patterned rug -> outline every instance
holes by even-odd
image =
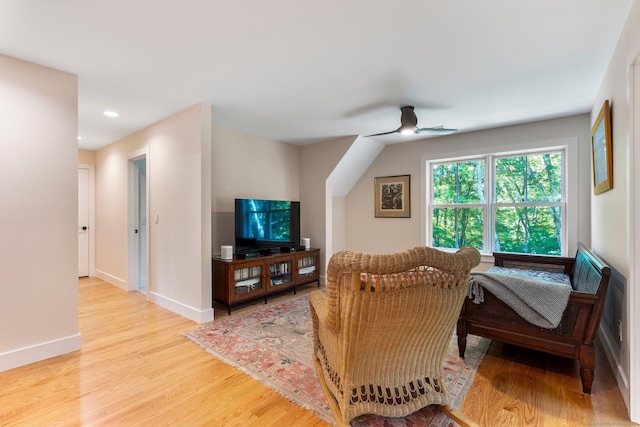
[[[222,361],[240,370],[300,406],[311,410],[327,423],[335,425],[335,421],[330,410],[315,372],[311,358],[313,342],[307,294],[273,305],[264,307],[203,326],[185,334],[185,336]],[[450,406],[455,409],[459,407],[481,361],[486,353],[490,340],[469,336],[464,360],[459,358],[455,334],[449,346],[448,355],[445,365],[446,385],[451,399]],[[369,415],[360,416],[350,423],[355,427],[374,426],[378,427],[421,426],[441,427],[447,426],[450,420],[436,409],[427,407],[403,418],[387,418]]]

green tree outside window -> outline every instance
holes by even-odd
[[[483,252],[496,251],[553,255],[561,255],[563,242],[564,177],[563,172],[564,150],[559,151],[505,156],[488,156],[478,159],[431,164],[431,193],[428,218],[431,232],[431,245],[439,248],[456,249],[465,246],[472,246]],[[488,175],[486,165],[492,165]]]

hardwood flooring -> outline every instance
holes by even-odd
[[[626,426],[632,425],[627,414],[627,410],[601,346],[597,344],[597,364],[592,394],[583,394],[579,374],[579,367],[577,361],[520,348],[493,341],[477,373],[471,387],[466,393],[460,409],[466,416],[484,426],[498,427],[503,426]]]
[[[79,279],[82,350],[0,373],[0,426],[192,426],[327,426],[309,411],[299,407],[235,369],[219,361],[180,335],[199,325],[146,301],[143,295],[133,292],[125,292],[96,278]],[[625,406],[601,351],[592,395],[581,394],[575,362],[518,349],[513,351],[499,343],[493,343],[461,407],[461,412],[484,426],[549,426],[630,425]],[[234,314],[263,303],[259,301],[234,308]],[[216,320],[227,316],[226,308],[216,306]],[[303,293],[316,289],[315,285],[308,285],[297,290]],[[271,304],[289,296],[270,297]]]

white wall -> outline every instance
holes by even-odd
[[[77,253],[77,76],[0,55],[0,115],[3,119],[0,128],[0,198],[3,202],[0,214],[0,372],[19,366],[79,349]]]
[[[634,117],[637,122],[640,110],[635,110],[632,116],[633,100],[631,82],[632,65],[640,60],[640,1],[635,0],[615,51],[591,110],[591,125],[595,120],[604,102],[607,98],[611,103],[613,155],[613,189],[598,195],[592,195],[592,249],[614,267],[608,300],[621,301],[622,308],[610,307],[622,321],[623,341],[617,343],[617,326],[605,336],[604,345],[613,364],[615,373],[624,398],[635,422],[640,421],[640,375],[637,368],[632,369],[632,364],[637,364],[640,356],[640,329],[637,322],[638,298],[637,265],[640,260],[638,236],[638,211],[633,215],[631,200],[640,201],[640,185],[631,186],[631,179],[638,176],[636,160],[640,149],[640,128],[633,133]],[[640,85],[640,73],[636,64],[637,81],[636,86]],[[634,396],[629,395],[635,387]],[[631,351],[634,343],[637,350]],[[636,237],[631,235],[635,229]],[[640,97],[636,88],[636,97]]]
[[[348,249],[346,241],[347,230],[346,223],[347,214],[346,207],[346,197],[333,197],[331,209],[332,214],[331,233],[331,254],[335,253],[339,251]]]
[[[470,153],[476,151],[480,153],[487,151],[503,152],[519,145],[521,148],[535,142],[573,138],[578,140],[578,189],[577,202],[579,213],[577,231],[578,241],[590,245],[590,169],[589,116],[584,114],[566,118],[536,122],[469,133],[462,133],[400,144],[389,145],[385,148],[349,194],[346,200],[346,246],[352,250],[385,253],[396,252],[424,244],[422,196],[425,190],[421,177],[422,157],[447,158]],[[374,190],[373,185],[375,176],[411,175],[411,218],[374,218]],[[575,252],[575,245],[571,247]]]
[[[142,149],[148,150],[147,167],[150,206],[149,217],[149,258],[149,293],[151,301],[200,323],[212,320],[211,297],[211,234],[210,221],[211,167],[210,158],[211,126],[209,105],[198,104],[104,148],[96,152],[96,232],[97,276],[127,290],[127,254],[128,232],[127,228],[128,192],[128,159],[130,154]],[[157,212],[159,223],[154,223]]]

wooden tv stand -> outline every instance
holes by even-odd
[[[320,249],[309,249],[309,250],[240,259],[236,257],[230,260],[225,260],[218,257],[213,257],[213,301],[227,305],[228,313],[231,314],[231,306],[257,298],[264,298],[266,304],[269,295],[293,289],[295,295],[297,285],[298,286],[318,281],[319,288],[319,257]]]

